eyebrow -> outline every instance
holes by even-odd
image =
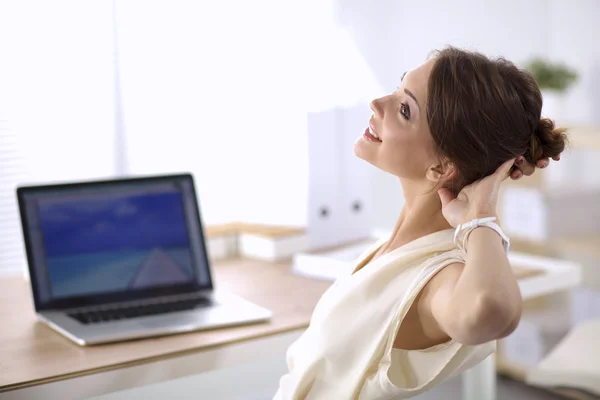
[[[411,97],[415,102],[416,103],[419,110],[420,112],[420,107],[419,103],[416,98],[414,94],[412,92],[405,88],[404,91],[407,95]]]
[[[404,89],[404,92],[414,100],[420,112],[420,105],[416,97],[412,92],[407,89]],[[408,71],[406,71],[402,74],[401,78],[401,82],[403,81]]]

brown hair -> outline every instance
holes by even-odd
[[[465,186],[494,172],[504,162],[521,154],[529,162],[534,164],[540,159],[559,155],[565,149],[566,139],[565,130],[556,128],[553,120],[541,118],[542,98],[539,88],[532,75],[503,58],[491,59],[479,53],[460,50],[452,47],[434,53],[435,62],[429,79],[427,113],[428,124],[439,154],[454,163],[458,172],[448,187],[456,194]]]

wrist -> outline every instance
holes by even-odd
[[[459,225],[455,230],[454,241],[459,250],[467,251],[467,244],[469,241],[471,234],[477,232],[476,236],[482,236],[483,238],[492,237],[488,235],[490,234],[494,235],[501,240],[500,241],[506,252],[508,252],[510,245],[510,240],[504,233],[498,224],[497,217],[488,215],[487,217],[482,216],[478,218],[471,219],[464,223]],[[478,228],[488,228],[484,230]],[[477,243],[480,240],[476,240]],[[481,233],[486,231],[486,233]]]
[[[491,218],[495,218],[496,223],[499,223],[499,219],[495,212],[474,212],[473,213],[469,213],[467,214],[465,219],[462,223],[464,224],[476,219]]]

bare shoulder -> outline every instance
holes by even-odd
[[[420,300],[425,301],[429,300],[438,293],[447,289],[452,290],[461,275],[465,264],[456,262],[448,265],[443,268],[432,277],[425,285],[420,295]]]
[[[459,262],[447,265],[438,272],[426,283],[416,300],[418,311],[421,316],[421,320],[425,323],[429,323],[438,326],[435,317],[436,312],[442,312],[445,310],[435,310],[436,306],[438,308],[447,304],[462,273],[464,268],[464,264]]]
[[[446,296],[450,296],[463,270],[464,264],[460,263],[453,263],[443,268],[430,279],[418,295],[411,307],[405,320],[402,324],[394,346],[397,348],[410,349],[422,349],[446,342],[451,339],[445,331],[440,325],[436,315],[445,311],[443,309],[433,310],[448,302]]]

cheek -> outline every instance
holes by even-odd
[[[423,177],[430,164],[430,147],[428,142],[421,137],[413,134],[408,134],[404,133],[396,136],[391,140],[383,144],[383,149],[386,154],[385,158],[390,162],[390,167],[394,170],[393,174],[407,178],[416,178]]]
[[[433,161],[433,141],[426,133],[412,132],[402,129],[396,129],[393,134],[386,134],[384,142],[378,145],[359,139],[355,144],[354,149],[355,155],[382,170],[402,178],[413,179],[420,179],[424,178],[427,170]]]

